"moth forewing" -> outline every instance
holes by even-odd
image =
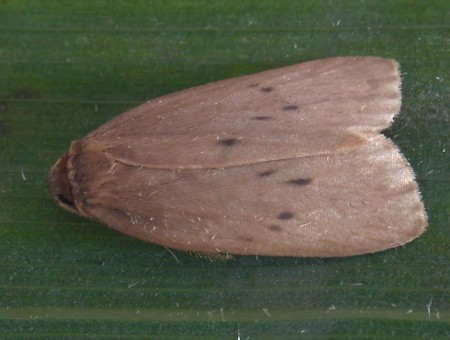
[[[209,254],[218,253],[284,256],[347,256],[375,252],[405,244],[420,235],[426,228],[426,216],[412,169],[393,143],[378,132],[389,126],[400,109],[400,80],[397,62],[392,60],[372,57],[339,57],[313,61],[242,77],[217,82],[156,98],[113,119],[72,145],[70,152],[62,157],[51,170],[49,180],[51,193],[59,205],[69,210],[98,220],[119,231],[146,241],[177,249]]]

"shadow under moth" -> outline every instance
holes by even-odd
[[[98,220],[116,230],[145,241],[176,249],[207,254],[220,253],[250,255],[319,257],[337,257],[371,253],[403,245],[422,234],[426,227],[426,215],[412,169],[393,142],[381,134],[381,130],[388,128],[400,110],[401,98],[398,64],[393,60],[374,57],[338,57],[308,62],[195,87],[151,100],[112,119],[83,138],[72,142],[69,151],[56,162],[49,173],[49,191],[58,205],[74,213]]]

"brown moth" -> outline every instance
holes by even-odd
[[[80,140],[72,142],[69,152],[63,155],[52,168],[49,177],[49,191],[60,206],[74,213],[101,221],[116,230],[134,237],[171,248],[208,254],[221,253],[251,255],[322,257],[348,256],[379,251],[406,244],[425,231],[426,216],[412,169],[392,141],[380,134],[381,130],[388,128],[401,108],[399,65],[393,60],[371,57],[338,57],[308,62],[192,88],[151,100],[112,119]]]

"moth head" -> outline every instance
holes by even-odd
[[[73,157],[72,150],[62,156],[61,156],[51,169],[48,178],[48,190],[51,195],[57,204],[65,209],[70,211],[76,214],[85,216],[87,214],[84,213],[80,203],[77,198],[77,186],[73,178],[72,163]]]

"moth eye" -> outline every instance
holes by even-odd
[[[303,186],[309,184],[311,181],[311,179],[307,178],[300,178],[296,179],[292,179],[286,182],[285,183],[298,186]]]
[[[252,119],[262,121],[264,121],[272,119],[270,116],[255,116],[257,117],[253,117]]]
[[[258,176],[261,177],[266,177],[272,175],[274,172],[275,174],[275,171],[269,170],[267,171],[266,171],[258,173]]]
[[[218,142],[218,144],[222,145],[227,147],[232,146],[238,143],[239,141],[235,138],[228,138],[230,139],[225,139]]]
[[[63,203],[69,206],[74,206],[74,202],[66,198],[63,194],[59,194],[58,197],[59,200]]]
[[[298,109],[298,106],[296,105],[285,105],[287,106],[283,106],[282,109],[284,111],[294,111]]]
[[[291,219],[295,216],[294,215],[292,212],[288,211],[284,211],[280,213],[277,217],[277,218],[281,220],[286,220]]]
[[[272,92],[273,90],[273,88],[271,87],[265,87],[261,88],[261,91],[267,93]]]

